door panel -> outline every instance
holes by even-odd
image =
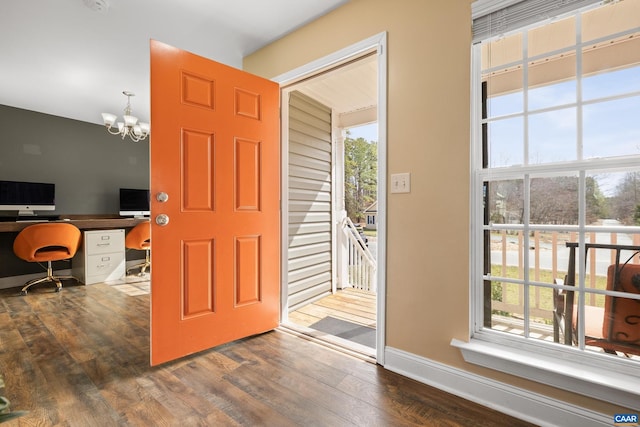
[[[153,239],[152,262],[153,268],[151,302],[151,364],[155,365],[237,339],[273,329],[279,322],[279,255],[280,251],[279,208],[279,88],[275,83],[158,42],[151,41],[151,113],[153,130],[151,144],[152,235]],[[154,218],[160,214],[168,214],[169,222],[164,227],[155,223]],[[170,198],[163,203],[154,200],[157,192],[166,192]]]

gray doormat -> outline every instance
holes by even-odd
[[[335,318],[329,316],[309,326],[311,328],[319,331],[370,347],[375,349],[376,335],[375,337],[376,329]]]

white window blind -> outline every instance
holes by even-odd
[[[472,3],[473,27],[473,38],[474,42],[486,39],[539,22],[597,3],[603,0],[480,0]]]

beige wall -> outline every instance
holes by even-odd
[[[388,173],[411,172],[411,194],[388,194],[387,299],[386,345],[430,359],[596,410],[611,413],[616,410],[610,405],[465,363],[458,350],[449,345],[452,338],[467,340],[469,332],[469,182],[471,0],[352,0],[348,4],[245,58],[244,67],[247,71],[271,78],[384,31],[388,33]],[[414,215],[407,216],[408,212],[421,213],[418,221]]]

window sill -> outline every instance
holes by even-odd
[[[610,361],[603,361],[600,366],[594,365],[592,357],[563,350],[538,349],[534,351],[523,347],[521,343],[519,347],[472,338],[468,343],[453,339],[450,345],[459,348],[466,362],[485,367],[555,387],[631,409],[640,410],[640,392],[638,371],[635,367],[635,375],[612,368]]]

